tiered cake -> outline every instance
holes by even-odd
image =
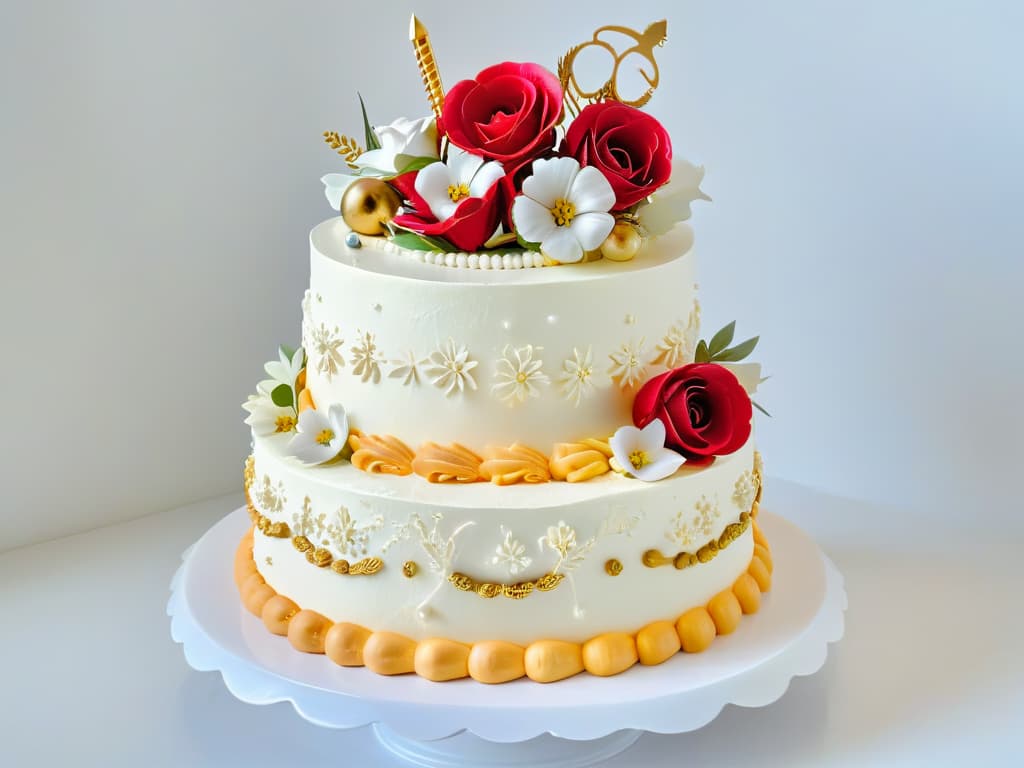
[[[560,59],[558,77],[533,64],[499,64],[443,92],[425,30],[414,20],[411,37],[436,116],[366,130],[366,150],[345,135],[325,134],[353,171],[325,177],[328,199],[343,213],[312,230],[310,286],[303,302],[302,348],[282,350],[247,404],[254,446],[244,474],[253,531],[242,540],[234,569],[244,605],[297,649],[384,674],[415,673],[436,681],[468,677],[493,684],[523,677],[549,683],[584,671],[605,676],[704,648],[757,608],[770,583],[771,557],[756,522],[763,470],[753,442],[747,366],[736,366],[757,340],[732,345],[732,326],[700,342],[692,231],[684,222],[704,171],[676,160],[661,124],[640,110],[658,81],[652,48],[664,39],[664,22],[641,33],[606,27]],[[633,40],[627,54],[649,53],[651,88],[631,103],[618,94],[614,77],[593,94],[585,93],[572,73],[574,56],[587,45],[604,44],[610,34]]]

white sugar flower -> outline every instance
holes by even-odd
[[[412,120],[398,118],[389,125],[373,127],[373,131],[381,145],[380,149],[365,151],[351,162],[360,169],[361,175],[377,175],[378,171],[390,176],[402,171],[415,158],[426,157],[439,158],[437,126],[433,116]]]
[[[291,407],[284,407],[276,405],[272,400],[271,393],[277,382],[273,380],[265,380],[258,385],[256,394],[250,396],[242,406],[249,414],[243,422],[251,426],[253,434],[257,436],[267,436],[273,434],[291,432],[297,424],[295,410]]]
[[[446,163],[438,162],[424,167],[415,178],[415,189],[423,198],[438,221],[443,222],[451,217],[462,200],[471,197],[480,198],[504,175],[503,165],[495,161],[486,162],[483,158],[450,145]]]
[[[640,207],[637,213],[639,222],[650,236],[658,236],[666,234],[679,222],[689,219],[691,215],[690,203],[695,200],[712,200],[699,189],[705,173],[703,166],[695,166],[678,158],[673,161],[672,172],[669,182],[652,195],[649,203]]]
[[[339,404],[334,404],[325,412],[314,409],[307,409],[299,415],[296,434],[290,441],[287,448],[289,454],[294,456],[307,465],[321,464],[330,461],[339,455],[345,446],[349,433],[347,416],[343,407]]]
[[[279,349],[279,360],[266,363],[264,367],[267,374],[278,384],[283,384],[294,390],[296,381],[305,363],[305,352],[303,347],[300,347],[289,357],[283,347]]]
[[[504,537],[503,541],[496,549],[496,554],[491,558],[491,563],[495,565],[506,565],[510,576],[515,576],[524,571],[532,563],[532,559],[526,554],[526,547],[518,539],[513,539],[511,531],[501,526]]]
[[[673,474],[685,461],[684,456],[664,447],[666,431],[664,423],[656,418],[642,429],[632,426],[626,426],[619,428],[609,441],[615,460],[630,474],[639,479],[650,482],[660,480]]]
[[[350,174],[334,173],[329,173],[320,178],[324,186],[325,195],[332,209],[336,212],[340,212],[341,201],[345,191],[350,184],[359,177]]]
[[[531,345],[518,348],[505,347],[502,358],[497,362],[496,383],[491,389],[495,394],[510,405],[523,402],[530,397],[537,397],[540,393],[536,386],[550,382],[548,376],[541,371],[543,360],[533,358],[534,352],[542,348]]]
[[[575,159],[567,157],[534,160],[532,175],[524,180],[521,194],[513,201],[512,214],[517,232],[526,241],[540,244],[541,253],[556,262],[569,263],[581,261],[585,252],[599,248],[611,231],[616,220],[608,212],[615,203],[615,194],[610,184],[601,172],[593,167],[581,167]]]
[[[332,330],[322,322],[319,327],[312,329],[311,336],[314,353],[320,357],[317,366],[317,371],[326,375],[328,382],[346,363],[340,351],[344,341],[337,326]]]
[[[479,363],[469,359],[469,352],[465,346],[457,346],[454,340],[450,338],[445,346],[432,353],[424,372],[431,377],[431,383],[440,388],[444,388],[446,397],[451,395],[457,390],[461,395],[466,387],[476,391],[477,386],[471,372]]]
[[[728,362],[720,364],[734,374],[741,385],[748,395],[756,394],[759,384],[766,380],[761,376],[762,368],[760,363],[733,363]]]
[[[389,378],[396,378],[401,379],[403,385],[408,386],[412,384],[419,385],[419,368],[427,363],[427,360],[418,358],[412,350],[408,350],[404,358],[397,358],[390,361],[390,364],[393,368],[388,375]]]
[[[581,353],[578,348],[573,348],[573,359],[567,359],[563,362],[562,373],[559,379],[564,396],[578,407],[580,403],[594,388],[593,377],[593,369],[592,348],[588,346],[585,353]]]
[[[627,344],[622,344],[619,349],[609,355],[613,364],[608,372],[623,390],[628,390],[640,383],[646,372],[646,366],[643,359],[645,339],[641,338],[638,342],[634,340]]]
[[[378,383],[381,377],[380,364],[384,361],[380,354],[376,344],[374,335],[369,332],[359,334],[358,341],[352,348],[352,354],[353,374],[359,376],[364,383],[372,380],[374,384]]]

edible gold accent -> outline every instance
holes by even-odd
[[[428,441],[421,446],[412,463],[413,471],[433,483],[445,483],[449,482],[466,483],[478,482],[483,479],[480,470],[483,459],[468,448],[456,443],[449,446],[443,446]]]
[[[555,479],[571,482],[581,482],[604,474],[610,471],[609,460],[612,456],[612,452],[607,442],[593,439],[570,443],[559,443],[554,446],[553,454],[549,462],[550,473]]]
[[[306,536],[295,536],[292,540],[293,545],[296,550],[304,553],[314,548],[314,546]]]
[[[333,556],[330,551],[325,548],[320,547],[306,551],[306,556],[307,560],[318,567],[325,567],[330,566],[333,560]]]
[[[410,21],[410,39],[413,45],[416,60],[432,110],[436,118],[440,118],[443,110],[444,100],[444,90],[436,63],[429,37],[429,33],[423,24],[413,15]]]
[[[621,561],[612,557],[611,559],[607,560],[604,566],[606,573],[611,576],[617,576],[622,573],[623,567]]]
[[[739,517],[739,522],[731,523],[727,525],[717,539],[712,539],[699,548],[696,552],[681,551],[673,556],[666,555],[657,549],[651,549],[644,552],[641,558],[643,565],[649,568],[654,568],[671,565],[679,571],[693,566],[699,563],[705,563],[709,562],[736,540],[750,527],[753,519],[750,512],[743,512]]]
[[[396,214],[402,202],[395,190],[387,183],[379,179],[363,177],[351,182],[344,191],[340,204],[340,213],[346,224],[355,232],[365,235],[383,235],[386,231],[386,226]]]
[[[372,575],[382,570],[384,565],[382,559],[375,557],[369,557],[356,562],[350,566],[349,575]]]
[[[518,443],[506,447],[491,447],[484,453],[487,457],[480,465],[481,476],[497,485],[509,485],[521,482],[532,483],[545,483],[551,479],[548,458],[538,451]]]
[[[364,435],[354,432],[349,436],[349,444],[354,451],[351,460],[352,465],[361,470],[370,473],[390,474],[404,476],[413,473],[412,464],[415,456],[412,450],[398,438],[388,435]]]
[[[599,28],[589,41],[573,46],[557,62],[557,72],[563,91],[566,110],[573,117],[579,114],[582,102],[616,101],[634,107],[641,107],[649,101],[659,82],[659,68],[654,55],[654,49],[663,45],[666,39],[667,20],[651,23],[641,34],[627,27],[610,25]],[[574,68],[577,56],[588,47],[597,47],[609,53],[614,63],[609,79],[594,91],[584,91],[578,82]],[[649,86],[637,99],[629,100],[623,98],[618,89],[619,70],[625,60],[635,55],[645,59],[652,67],[650,74],[641,67],[637,70]],[[617,33],[633,39],[636,43],[620,53],[613,44],[600,38],[602,33]]]
[[[350,569],[350,565],[348,561],[344,559],[338,559],[332,565],[332,570],[340,575],[347,575]]]
[[[333,131],[325,131],[323,134],[324,140],[328,145],[344,158],[348,166],[354,170],[358,167],[354,162],[364,151],[355,139],[338,133]]]
[[[255,482],[254,458],[251,454],[246,460],[243,474],[244,482],[244,491],[247,511],[254,528],[269,537],[278,538],[288,538],[291,534],[288,524],[284,522],[273,522],[256,508],[252,500],[250,489]]]
[[[455,572],[450,575],[448,580],[457,590],[468,592],[474,592],[482,598],[489,599],[502,595],[507,598],[516,600],[524,598],[535,590],[542,591],[551,591],[564,579],[564,574],[558,573],[547,573],[535,580],[519,582],[511,584],[501,584],[490,582],[480,582],[463,573]]]
[[[753,473],[756,479],[757,485],[757,489],[755,497],[755,502],[752,514],[756,517],[758,506],[761,501],[764,481],[763,475],[764,471],[764,466],[762,454],[755,448],[754,455],[754,460]]]
[[[415,577],[418,571],[418,566],[415,562],[410,560],[403,563],[402,570],[403,575],[407,578],[411,578]]]

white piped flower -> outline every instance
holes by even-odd
[[[534,359],[534,353],[542,348],[527,345],[519,348],[505,347],[502,358],[497,362],[496,383],[492,388],[493,393],[509,404],[523,403],[530,397],[537,397],[540,393],[537,385],[549,383],[549,377],[541,371],[543,360]]]
[[[503,165],[495,161],[486,162],[483,158],[450,145],[446,163],[438,162],[424,167],[415,178],[415,189],[423,198],[438,221],[443,222],[451,217],[462,200],[471,197],[480,198],[504,175]]]
[[[684,456],[664,447],[666,431],[664,423],[659,419],[655,419],[642,429],[632,426],[620,427],[608,441],[615,459],[628,473],[641,480],[649,482],[660,480],[673,474],[685,461]]]
[[[290,441],[287,449],[289,454],[294,456],[307,465],[321,464],[336,458],[344,448],[349,434],[347,416],[343,407],[339,404],[334,404],[325,412],[309,408],[299,415],[297,433]]]
[[[571,157],[534,160],[532,175],[523,181],[522,192],[513,202],[512,215],[517,232],[526,241],[540,244],[541,252],[549,258],[562,263],[580,262],[585,252],[599,248],[611,231],[616,220],[608,212],[615,203],[615,195],[610,184],[601,172],[593,167],[582,167]]]
[[[254,436],[265,436],[293,431],[297,422],[294,408],[278,406],[272,401],[271,392],[279,383],[273,380],[266,380],[257,385],[257,393],[249,396],[247,400],[242,406],[249,414],[243,422],[251,426]]]
[[[365,175],[377,175],[371,171],[381,171],[388,175],[392,175],[403,170],[413,159],[420,157],[439,157],[436,119],[432,116],[412,120],[403,117],[395,120],[389,125],[373,127],[374,131],[382,148],[363,152],[352,162]]]
[[[325,187],[325,195],[332,209],[336,212],[340,212],[341,201],[345,191],[350,184],[359,177],[353,175],[337,173],[329,173],[320,178]]]
[[[564,360],[562,368],[562,374],[559,379],[564,397],[578,407],[583,399],[594,389],[592,348],[588,346],[584,354],[577,348],[573,349],[573,358]]]
[[[303,347],[299,347],[289,358],[284,349],[279,348],[279,360],[266,363],[264,367],[267,374],[278,384],[283,384],[294,390],[296,380],[302,370],[305,360],[305,352]]]
[[[517,539],[512,538],[511,530],[501,527],[504,537],[502,542],[495,550],[496,554],[491,559],[491,563],[495,565],[505,565],[510,575],[514,577],[525,570],[532,563],[532,559],[526,553],[526,547]]]
[[[467,387],[472,390],[476,390],[477,386],[471,371],[478,365],[477,361],[469,359],[469,350],[463,345],[457,345],[451,337],[445,346],[438,349],[429,357],[425,372],[431,379],[431,383],[440,388],[445,389],[445,395],[450,396],[457,390],[461,395]]]
[[[673,163],[672,172],[669,182],[652,195],[649,203],[640,207],[637,214],[640,223],[650,236],[660,236],[666,234],[678,223],[689,219],[691,215],[690,203],[695,200],[711,201],[709,197],[699,189],[705,173],[703,166],[696,166],[677,158]]]

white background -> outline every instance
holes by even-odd
[[[547,64],[602,23],[643,26],[667,16],[670,41],[660,52],[663,85],[647,108],[668,126],[678,154],[708,167],[704,188],[716,201],[695,212],[706,329],[737,319],[740,334],[762,334],[759,356],[773,376],[759,398],[775,415],[757,426],[771,475],[971,526],[1019,523],[1016,481],[1024,465],[1020,440],[1022,239],[1021,180],[1024,175],[1024,5],[968,2],[586,2],[444,3],[419,0],[414,9],[428,26],[446,86],[502,58]],[[326,129],[358,134],[357,88],[377,123],[427,112],[407,35],[411,2],[8,2],[0,3],[0,325],[2,329],[0,550],[93,527],[238,489],[248,438],[239,407],[279,342],[297,342],[300,298],[308,278],[307,230],[329,214],[318,178],[340,164],[319,136]]]

